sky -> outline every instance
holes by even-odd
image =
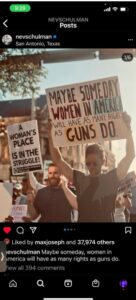
[[[136,57],[130,62],[125,62],[120,58],[115,59],[99,60],[99,57],[94,59],[87,60],[81,61],[61,63],[47,64],[45,66],[48,71],[47,78],[41,81],[39,94],[45,94],[45,89],[70,84],[100,79],[114,76],[118,76],[119,80],[123,110],[127,112],[131,117],[131,123],[134,140],[135,146],[136,149]],[[125,154],[125,140],[120,141],[113,141],[112,144],[113,153],[115,154],[117,164]],[[130,170],[136,170],[136,158],[132,164]],[[10,98],[14,98],[11,94]],[[9,100],[9,94],[8,97]]]

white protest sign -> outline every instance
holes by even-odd
[[[13,185],[12,183],[0,183],[0,222],[4,222],[6,217],[7,218],[10,215],[12,204]]]
[[[22,217],[27,216],[27,205],[12,205],[12,207],[11,216],[13,217],[13,221],[16,222],[23,222]]]
[[[55,146],[63,146],[95,142],[102,140],[117,140],[126,138],[127,133],[127,129],[122,117],[122,113],[123,109],[121,99],[118,77],[116,76],[97,80],[70,85],[69,85],[46,89],[47,100],[50,119],[52,120],[53,128],[53,142]]]
[[[33,121],[28,121],[23,123],[7,126],[8,135],[8,139],[10,152],[10,156],[12,168],[12,171],[13,175],[17,175],[25,173],[29,171],[34,171],[41,170],[42,168],[42,161],[40,147],[38,130],[37,121],[35,120],[31,120]]]
[[[131,188],[136,186],[136,175],[134,171],[130,171],[132,172],[129,172],[125,178],[121,181],[119,188],[119,192],[128,192],[126,191],[133,189]]]

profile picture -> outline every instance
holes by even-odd
[[[10,239],[6,238],[3,240],[6,245],[10,244]]]
[[[6,35],[3,36],[2,39],[3,44],[8,45],[10,45],[12,43],[12,39],[13,40],[11,35],[6,34]]]

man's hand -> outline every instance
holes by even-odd
[[[68,183],[68,181],[66,177],[62,175],[60,177],[61,181],[60,182],[60,186],[63,188],[67,187]]]

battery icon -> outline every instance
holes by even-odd
[[[130,10],[126,7],[120,7],[120,11],[124,12]]]

